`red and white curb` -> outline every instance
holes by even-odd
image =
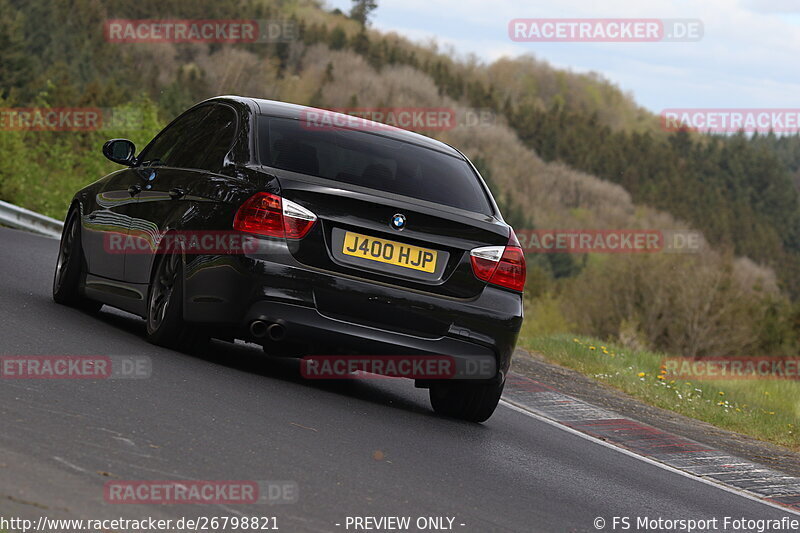
[[[530,378],[511,373],[507,379],[503,401],[508,406],[606,445],[645,459],[650,462],[769,504],[775,504],[800,515],[800,479],[725,453],[693,440],[661,430],[575,398]]]

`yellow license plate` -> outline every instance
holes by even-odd
[[[351,232],[346,232],[343,245],[343,253],[350,256],[358,257],[430,273],[435,271],[437,256],[437,251]]]

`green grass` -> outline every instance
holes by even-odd
[[[524,327],[519,340],[521,346],[541,354],[549,361],[575,370],[618,389],[646,403],[710,423],[718,427],[744,434],[800,451],[800,438],[797,433],[800,423],[800,382],[787,380],[671,380],[658,378],[665,355],[646,351],[637,351],[589,338],[563,334],[551,335],[538,335]]]

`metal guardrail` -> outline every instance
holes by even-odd
[[[54,219],[4,201],[0,201],[0,225],[3,225],[15,228],[22,229],[53,238],[60,239],[63,226],[61,221]]]

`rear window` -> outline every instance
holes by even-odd
[[[259,116],[259,151],[261,163],[267,166],[311,175],[429,201],[482,214],[493,214],[486,194],[477,177],[467,162],[457,157],[413,144],[384,137],[380,135],[342,128],[311,129],[298,120]]]

